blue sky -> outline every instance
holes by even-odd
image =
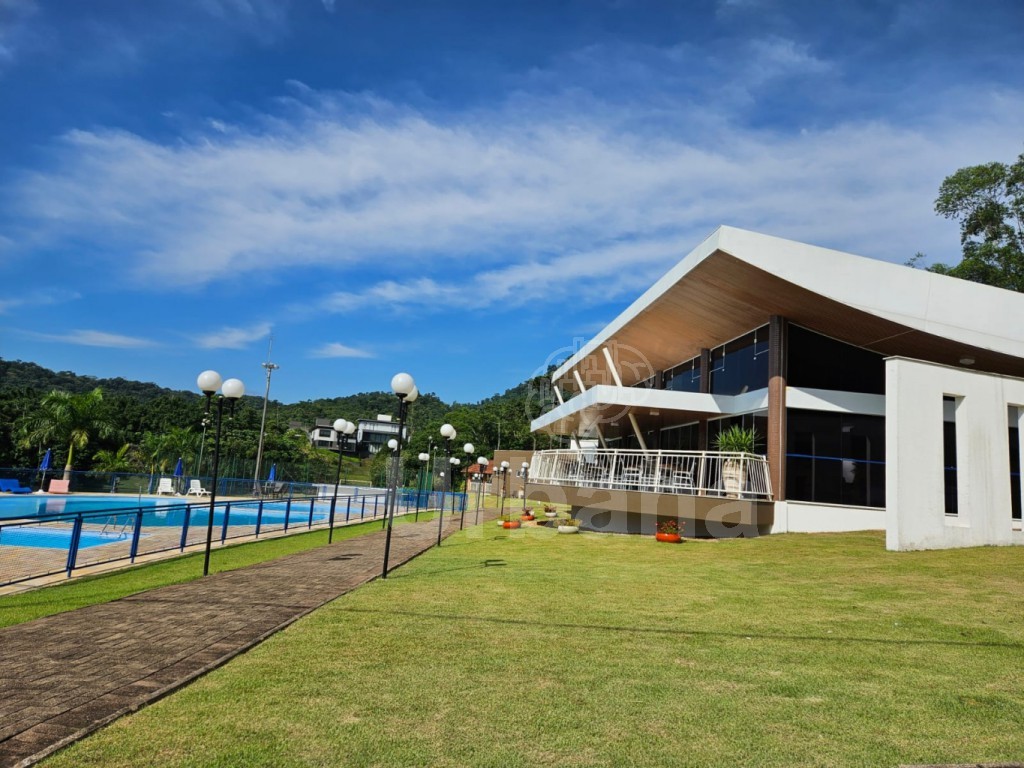
[[[519,383],[594,333],[721,223],[897,262],[923,250],[930,261],[957,261],[957,226],[933,215],[932,204],[941,179],[963,165],[1015,158],[1024,148],[1024,5],[1020,1],[806,2],[792,0],[444,2],[387,0],[0,0],[0,356],[97,376],[121,376],[192,390],[197,372],[212,367],[262,393],[262,362],[272,333],[277,364],[272,395],[286,402],[387,388],[392,374],[403,369],[445,400],[475,401]]]

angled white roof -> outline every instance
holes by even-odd
[[[553,380],[561,379],[644,313],[653,309],[705,262],[724,255],[812,294],[899,326],[968,347],[1024,360],[1024,294],[820,247],[734,228],[722,226],[707,238],[552,374]],[[729,285],[713,288],[721,294],[730,293]],[[771,308],[773,312],[786,315],[785,305]]]

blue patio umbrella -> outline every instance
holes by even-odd
[[[267,482],[274,482],[276,479],[276,463],[272,464],[272,465],[268,475]]]
[[[47,471],[51,468],[52,462],[52,449],[47,448],[39,467],[39,471],[42,472],[42,479],[39,490],[42,491],[45,484],[45,479]]]
[[[183,476],[183,460],[180,456],[177,461],[175,469],[173,475],[177,480],[176,485],[180,485],[180,480]],[[180,492],[180,486],[177,491]]]

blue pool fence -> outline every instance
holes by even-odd
[[[0,520],[0,586],[64,572],[70,578],[77,569],[120,561],[134,562],[139,556],[184,549],[205,543],[210,511],[210,500],[177,498],[173,500],[140,499],[139,506],[45,515],[11,521]],[[283,498],[235,499],[216,502],[213,520],[213,540],[222,544],[232,539],[275,533],[300,532],[330,525],[330,497],[317,494]],[[335,509],[334,527],[376,519],[384,520],[387,507],[387,491],[339,495]],[[445,504],[445,511],[465,512],[467,501],[466,493],[418,492],[414,489],[399,489],[396,514],[409,515]]]

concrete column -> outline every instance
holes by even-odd
[[[787,435],[786,434],[786,380],[788,345],[787,322],[785,318],[780,316],[772,316],[769,325],[768,420],[767,453],[773,496],[776,501],[785,500]]]

